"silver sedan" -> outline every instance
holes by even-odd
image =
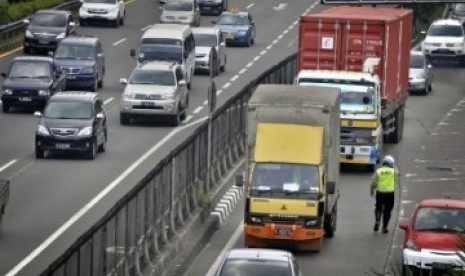
[[[427,62],[425,57],[423,53],[419,51],[412,51],[410,59],[409,78],[409,92],[420,92],[426,95],[432,91],[433,87],[432,82],[433,84],[433,74],[432,65]]]

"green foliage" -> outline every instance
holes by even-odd
[[[6,24],[9,22],[13,22],[24,18],[32,14],[36,11],[42,9],[51,8],[58,5],[70,1],[68,0],[30,0],[18,2],[15,1],[10,3],[6,0],[0,0],[0,25]]]
[[[417,19],[418,29],[421,31],[427,31],[430,25],[434,19],[439,18],[441,18],[446,8],[446,5],[442,3],[424,3],[426,4],[417,5]]]
[[[7,1],[8,0],[0,0],[0,25],[2,24],[6,24],[9,20],[8,10],[9,4]]]

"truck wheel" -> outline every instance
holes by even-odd
[[[325,216],[324,227],[325,237],[331,238],[333,237],[336,230],[337,214],[337,210],[333,210],[332,214],[331,215],[327,215]]]
[[[395,117],[394,127],[395,129],[392,133],[388,135],[388,141],[395,144],[399,143],[402,138],[403,134],[404,116],[404,114],[403,105],[396,110],[394,115]]]

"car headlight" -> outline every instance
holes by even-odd
[[[416,75],[416,79],[424,79],[425,78],[425,74],[423,73],[418,73],[420,74]]]
[[[81,73],[86,74],[93,74],[94,72],[94,68],[92,67],[84,67],[81,71]]]
[[[50,91],[48,90],[43,89],[45,90],[39,90],[38,93],[39,96],[48,96],[50,95]]]
[[[463,47],[463,43],[455,43],[455,45],[454,46],[459,48]]]
[[[61,33],[57,35],[56,38],[59,39],[64,39],[66,37],[66,33]]]
[[[33,33],[29,30],[26,30],[25,36],[29,38],[33,38],[34,37]]]
[[[258,217],[251,216],[250,218],[249,216],[249,221],[252,223],[260,224],[262,223],[262,219]]]
[[[239,31],[239,35],[243,36],[247,34],[247,31]]]
[[[4,89],[3,92],[4,95],[12,95],[13,94],[13,90],[11,89]]]
[[[416,251],[420,251],[421,250],[419,246],[417,244],[413,239],[409,239],[406,244],[406,248]]]
[[[46,136],[50,136],[50,133],[47,128],[42,125],[38,125],[37,130],[38,131],[36,131],[38,135]]]
[[[114,7],[109,8],[108,7],[107,12],[113,12],[117,11],[117,7],[116,6]]]
[[[307,227],[316,226],[318,223],[319,222],[318,219],[309,219],[311,220],[307,220],[305,223],[306,228]]]
[[[78,134],[78,136],[91,136],[93,132],[93,127],[86,127],[82,129],[81,129]]]
[[[426,41],[423,45],[425,46],[423,47],[433,47],[434,45],[434,43],[426,43]]]
[[[169,93],[162,95],[162,99],[165,100],[175,100],[176,98],[176,94],[174,93]]]

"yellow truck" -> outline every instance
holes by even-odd
[[[244,175],[236,177],[236,185],[244,187],[246,193],[244,227],[245,247],[289,247],[294,249],[310,251],[320,251],[324,236],[332,237],[336,229],[339,170],[340,89],[334,88],[282,85],[259,85],[248,103],[247,130],[247,168]]]

